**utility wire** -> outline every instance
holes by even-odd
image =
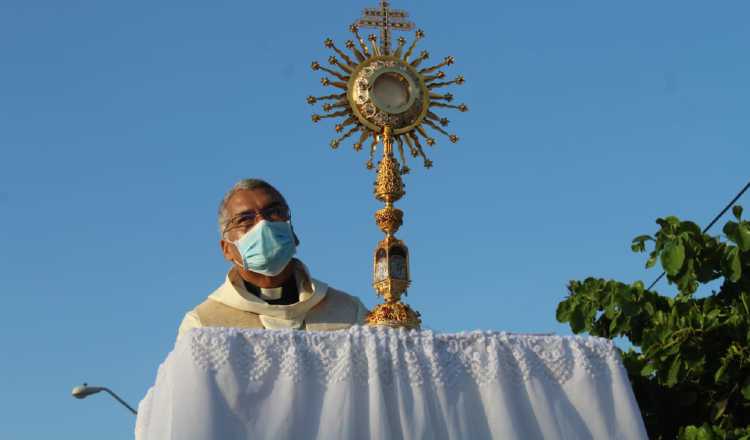
[[[750,187],[750,181],[742,189],[724,208],[703,230],[702,233],[706,233],[736,202]],[[664,276],[666,272],[662,272],[652,283],[647,290],[651,290]]]

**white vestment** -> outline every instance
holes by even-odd
[[[281,295],[281,289],[261,289],[261,297],[259,297],[248,291],[236,268],[231,268],[223,284],[217,289],[201,304],[186,314],[178,330],[178,336],[193,328],[208,327],[231,327],[281,329],[334,330],[343,329],[356,324],[363,324],[368,311],[359,299],[330,287],[324,282],[311,278],[305,266],[296,259],[289,264],[295,264],[294,276],[298,286],[299,302],[287,305],[271,305],[261,298],[275,299]]]

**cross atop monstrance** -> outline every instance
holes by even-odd
[[[390,9],[390,3],[386,0],[381,0],[380,8],[365,8],[363,12],[363,17],[356,22],[357,26],[361,28],[379,28],[381,33],[382,48],[384,55],[389,55],[391,38],[390,33],[391,28],[396,30],[407,31],[414,29],[414,23],[407,21],[408,13],[403,10],[394,10]]]
[[[419,328],[421,321],[418,313],[399,300],[410,285],[409,252],[404,242],[396,238],[395,234],[403,222],[403,211],[392,205],[406,194],[401,176],[409,172],[406,160],[405,145],[412,157],[421,157],[426,168],[433,166],[425,153],[422,141],[431,147],[437,143],[426,131],[427,127],[446,136],[454,144],[459,137],[444,130],[450,120],[433,112],[439,109],[452,108],[464,112],[468,110],[465,104],[452,105],[453,95],[449,93],[437,93],[436,89],[454,84],[463,85],[464,79],[460,74],[450,81],[437,81],[446,77],[441,68],[453,64],[454,58],[449,56],[433,66],[420,69],[421,63],[430,57],[426,50],[412,57],[417,42],[425,36],[423,30],[417,30],[410,46],[404,51],[406,39],[400,36],[395,51],[391,51],[391,30],[413,30],[414,24],[408,21],[408,12],[390,9],[390,2],[381,0],[379,8],[365,8],[362,17],[349,27],[357,43],[349,39],[345,44],[352,57],[338,48],[329,37],[323,44],[340,56],[341,61],[333,55],[327,59],[332,68],[322,66],[317,60],[310,64],[313,70],[326,72],[336,78],[322,77],[321,83],[340,92],[318,97],[309,96],[306,101],[312,105],[320,101],[328,101],[321,106],[327,114],[312,114],[313,123],[326,118],[343,118],[335,126],[335,131],[343,134],[329,143],[336,150],[344,140],[359,131],[359,137],[353,146],[356,152],[361,150],[366,142],[370,142],[367,168],[371,170],[378,143],[383,142],[383,158],[378,162],[374,196],[386,205],[375,213],[375,221],[386,237],[378,243],[374,253],[373,287],[386,302],[375,307],[366,320],[368,324],[398,327]],[[369,46],[359,34],[359,28],[380,28],[380,45],[376,35],[368,35]],[[398,150],[400,161],[394,155],[394,143]]]

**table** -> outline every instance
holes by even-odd
[[[156,382],[140,403],[135,432],[137,440],[252,439],[545,439],[647,439],[640,413],[616,347],[606,338],[521,334],[481,331],[450,334],[357,326],[336,332],[309,332],[290,330],[256,330],[213,328],[195,329],[181,337],[157,373]]]

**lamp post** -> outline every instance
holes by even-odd
[[[90,395],[98,393],[104,391],[108,393],[121,404],[127,408],[131,412],[135,415],[137,415],[137,411],[130,406],[122,399],[112,391],[105,387],[89,386],[86,382],[81,385],[73,388],[72,393],[73,397],[80,399],[84,399]]]

